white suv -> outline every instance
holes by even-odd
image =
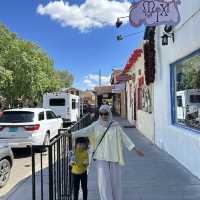
[[[33,145],[38,145],[49,144],[51,138],[58,134],[58,129],[62,128],[62,123],[63,123],[62,119],[56,116],[50,109],[38,108],[23,108],[21,109],[12,109],[3,111],[3,113],[0,119],[0,143],[5,143],[9,144],[12,148],[27,147]]]

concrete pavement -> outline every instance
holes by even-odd
[[[14,149],[14,160],[10,176],[8,183],[2,188],[0,188],[0,198],[6,194],[14,188],[16,188],[16,186],[20,181],[25,179],[25,178],[30,176],[32,174],[31,163],[31,152],[29,149],[25,149],[25,148],[23,149]],[[48,161],[48,158],[46,153],[43,153],[43,167],[45,168],[48,164],[47,159]],[[37,165],[39,165],[40,161],[40,154],[36,154],[35,158],[36,160]],[[40,170],[39,166],[36,166],[36,169]]]
[[[186,169],[181,165],[173,158],[165,152],[161,150],[154,145],[140,133],[134,128],[124,128],[124,131],[129,135],[136,145],[139,148],[143,149],[145,153],[145,157],[140,157],[135,154],[135,152],[130,152],[125,149],[125,160],[126,164],[122,170],[122,189],[123,195],[122,200],[200,200],[200,180],[195,177]],[[96,184],[96,175],[93,169],[92,172],[89,176],[89,182],[88,186],[89,190],[89,196],[88,200],[97,200],[96,193],[97,195]],[[127,121],[122,119],[118,117],[119,118],[114,118],[123,126],[128,127]]]
[[[122,170],[122,186],[123,196],[122,200],[200,200],[200,180],[195,177],[186,169],[181,165],[178,162],[165,152],[159,149],[148,140],[140,133],[134,128],[124,128],[125,132],[130,136],[138,148],[143,149],[145,153],[145,157],[138,157],[134,152],[130,152],[125,149],[125,158],[126,164]],[[20,182],[8,195],[0,199],[7,200],[13,200],[17,199],[24,200],[31,200],[31,177],[28,177]],[[88,196],[88,200],[98,200],[97,194],[98,194],[97,190],[96,177],[95,167],[92,165],[90,170],[88,188],[89,192]],[[114,118],[123,126],[128,125],[126,120],[122,120],[121,118]],[[48,188],[48,182],[49,181],[45,180],[45,188]],[[47,191],[44,199],[47,200],[48,196]],[[39,175],[38,177],[38,188],[39,186]]]

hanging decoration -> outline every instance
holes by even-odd
[[[125,73],[127,73],[130,69],[133,65],[134,67],[134,65],[137,61],[140,56],[141,58],[141,56],[143,52],[143,50],[139,48],[137,49],[135,49],[131,55],[123,71]]]
[[[148,87],[143,87],[142,92],[142,110],[149,113],[152,113],[152,102],[150,92]]]
[[[155,34],[155,27],[150,27],[148,33],[147,40],[146,44],[145,42],[143,47],[144,51],[144,65],[145,79],[146,85],[150,85],[150,83],[153,83],[155,79],[155,42],[154,38]]]

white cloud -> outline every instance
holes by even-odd
[[[110,78],[112,77],[108,76],[102,76],[101,79],[102,82],[106,84],[110,83]]]
[[[89,78],[87,79],[90,79],[94,81],[98,81],[99,79],[99,75],[95,74],[90,74],[87,76],[85,76]]]
[[[85,85],[84,84],[85,89],[93,89],[94,87],[99,85],[99,75],[97,74],[90,74],[86,76],[85,75],[83,82]],[[106,76],[105,75],[101,76],[101,84],[104,85],[109,85],[110,83],[110,76]]]
[[[86,79],[82,82],[86,84],[91,84],[93,82],[91,80],[87,79]]]
[[[69,26],[74,28],[78,28],[82,32],[86,31],[92,28],[101,28],[105,26],[110,26],[115,24],[117,17],[126,16],[128,15],[131,3],[126,0],[122,2],[115,0],[86,0],[83,4],[79,5],[74,4],[72,5],[67,2],[61,1],[51,1],[46,5],[40,4],[37,8],[37,12],[41,15],[48,15],[51,19],[56,21],[60,23],[64,27]],[[126,22],[129,20],[126,18]]]

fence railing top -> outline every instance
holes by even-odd
[[[73,128],[79,124],[81,124],[79,123],[85,119],[85,118],[89,116],[89,114],[85,114],[82,118],[73,125],[70,127],[69,126],[69,130],[73,129]]]

